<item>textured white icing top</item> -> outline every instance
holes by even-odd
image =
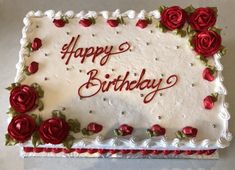
[[[39,114],[45,119],[51,117],[51,110],[66,108],[65,113],[68,118],[78,118],[83,128],[90,122],[96,122],[103,125],[103,130],[96,135],[88,137],[82,137],[81,133],[75,135],[77,139],[73,147],[85,147],[125,149],[130,148],[139,149],[143,148],[154,149],[207,149],[227,147],[232,137],[228,129],[228,121],[230,117],[224,99],[226,91],[222,83],[222,66],[219,61],[220,57],[217,53],[209,62],[214,63],[219,72],[215,81],[209,83],[202,78],[202,71],[205,67],[196,57],[188,42],[188,37],[183,38],[171,32],[163,33],[155,27],[155,23],[161,17],[158,10],[147,12],[143,10],[138,13],[132,10],[122,13],[118,10],[113,12],[104,11],[98,12],[90,11],[86,13],[82,11],[76,14],[72,11],[64,12],[56,12],[51,10],[44,12],[39,11],[35,12],[30,11],[24,19],[23,37],[20,42],[21,46],[19,62],[17,66],[17,74],[15,81],[24,84],[29,84],[36,82],[41,85],[45,92],[43,100],[45,105],[44,110],[40,112],[35,109],[34,113]],[[106,73],[110,74],[111,80],[119,75],[123,75],[129,70],[129,80],[136,80],[144,67],[146,71],[145,78],[153,79],[166,78],[173,74],[177,75],[179,80],[174,87],[167,89],[156,95],[151,102],[144,104],[142,95],[149,93],[149,89],[117,92],[113,90],[80,100],[78,93],[78,88],[89,79],[87,72],[93,69],[97,69],[99,78],[104,81]],[[80,59],[72,57],[68,65],[61,58],[61,47],[70,41],[75,36],[80,35],[76,48],[83,47],[113,45],[116,50],[122,42],[128,42],[131,46],[129,51],[112,56],[104,66],[99,65],[99,59],[93,63],[89,57],[81,64]],[[180,140],[175,137],[175,132],[186,126],[192,126],[198,129],[198,137],[188,140]],[[123,137],[113,137],[112,130],[125,123],[135,128],[133,135]],[[154,124],[159,124],[166,129],[166,136],[149,138],[144,131]],[[219,92],[219,98],[212,110],[203,109],[202,102],[204,97],[215,92]],[[42,48],[30,54],[24,47],[36,37],[42,39]],[[23,67],[34,61],[39,62],[39,72],[30,76],[24,76]],[[107,25],[106,19],[118,17],[123,16],[126,24],[113,28]],[[142,19],[146,17],[153,17],[153,23],[144,29],[137,28],[135,25],[138,19]],[[96,24],[86,28],[79,26],[78,22],[81,18],[96,17]],[[52,22],[54,18],[60,18],[65,15],[70,22],[61,28],[55,27]],[[41,147],[62,147],[61,145],[53,146],[49,144]],[[31,142],[23,145],[31,146]]]

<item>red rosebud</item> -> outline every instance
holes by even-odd
[[[148,26],[149,22],[148,20],[144,19],[139,19],[136,24],[136,26],[142,28],[142,29]]]
[[[38,66],[39,64],[37,62],[33,61],[28,67],[27,69],[29,73],[33,74],[37,72],[38,70]]]
[[[215,26],[214,25],[216,21],[216,16],[215,11],[211,8],[210,8],[206,7],[208,8],[198,8],[190,15],[189,19],[189,23],[194,30],[199,31],[204,31],[213,26]]]
[[[79,21],[79,25],[80,24],[85,27],[90,27],[88,26],[92,25],[92,21],[89,19],[82,19]]]
[[[221,46],[222,40],[220,35],[214,31],[210,30],[206,30],[199,33],[194,36],[192,42],[194,46],[194,50],[199,54],[205,56],[203,57],[208,57],[212,56],[219,51]]]
[[[203,101],[204,107],[204,108],[209,110],[213,108],[214,104],[214,97],[212,96],[209,96],[205,97]]]
[[[62,27],[67,23],[62,19],[54,19],[53,22],[56,27]]]
[[[187,137],[195,137],[197,134],[198,129],[197,131],[197,129],[189,126],[187,126],[183,128],[182,131]]]
[[[126,124],[121,124],[123,125],[120,125],[118,129],[122,132],[122,136],[130,135],[132,133],[133,129],[134,128]]]
[[[212,69],[209,68],[205,68],[202,75],[205,80],[212,81],[216,78],[214,77]]]
[[[37,38],[34,38],[34,39],[31,45],[32,50],[35,51],[39,49],[42,45],[41,39]]]
[[[107,22],[111,27],[117,27],[119,25],[119,21],[116,19],[108,19]]]
[[[179,29],[183,27],[186,21],[187,17],[187,13],[181,8],[177,6],[173,6],[168,8],[167,8],[163,10],[161,14],[161,18],[160,20],[161,24],[167,28],[167,29],[172,30]]]
[[[160,125],[156,124],[152,126],[150,130],[153,132],[157,133],[158,136],[165,135],[166,130],[164,129],[166,128],[162,128]]]
[[[99,133],[102,129],[103,128],[102,125],[92,122],[87,125],[87,130],[94,133]]]

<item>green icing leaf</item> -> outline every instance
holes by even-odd
[[[149,137],[153,137],[154,136],[152,130],[148,129],[147,130],[146,132]]]
[[[176,137],[179,139],[183,139],[184,137],[183,138],[183,133],[181,131],[177,131],[176,133]]]
[[[78,120],[76,119],[70,119],[69,118],[68,123],[70,127],[70,130],[75,133],[81,132],[80,131],[80,124]]]
[[[5,89],[11,91],[13,89],[18,86],[20,86],[20,83],[13,83],[8,87]]]
[[[4,88],[9,91],[13,90],[12,89],[12,87],[11,86]]]
[[[218,99],[218,95],[220,94],[216,93],[212,93],[211,95],[213,99],[213,102],[216,102]]]
[[[214,10],[216,17],[218,14],[218,8],[216,7],[208,7]]]
[[[38,126],[40,125],[43,120],[42,119],[40,115],[32,114],[31,115],[32,117],[35,121]]]
[[[30,85],[32,86],[30,87],[33,87],[37,92],[39,97],[42,98],[44,96],[44,92],[39,84],[35,83],[34,83]]]
[[[87,136],[89,135],[89,131],[85,128],[84,127],[81,131],[82,135]]]
[[[61,112],[59,112],[59,117],[62,119],[66,120],[66,116]]]
[[[18,143],[15,139],[11,138],[9,134],[5,134],[5,145],[8,146],[16,145]]]
[[[89,19],[93,25],[94,24],[96,23],[96,22],[94,17],[90,17]]]
[[[122,131],[121,131],[118,129],[114,129],[113,132],[115,136],[122,136],[123,135]]]
[[[32,52],[33,51],[32,47],[32,43],[31,42],[29,43],[28,44],[25,48],[29,50],[29,52]]]
[[[180,37],[185,37],[186,35],[186,31],[181,29],[176,29],[178,30],[174,30],[174,31],[176,34],[182,36]]]
[[[123,24],[125,24],[125,22],[122,16],[117,18],[118,22],[118,23]]]
[[[196,33],[196,30],[195,32],[189,24],[186,29],[186,33],[192,38]]]
[[[187,7],[183,10],[186,11],[188,13],[193,13],[195,10],[195,8],[191,5]]]
[[[42,101],[40,100],[38,100],[38,110],[41,111],[44,109],[44,105]]]
[[[158,9],[161,14],[163,10],[166,9],[166,6],[163,6],[163,5],[158,8]]]
[[[148,21],[148,24],[152,24],[152,19],[153,18],[149,17],[145,19]]]
[[[34,132],[32,136],[32,143],[34,147],[36,147],[40,145],[41,143],[42,145],[42,143],[39,136],[38,132]]]
[[[207,66],[208,66],[208,59],[207,59],[202,55],[198,55],[197,57],[202,63],[203,64]]]
[[[226,55],[227,51],[227,49],[223,46],[222,46],[219,52],[220,55],[222,56]]]
[[[13,108],[9,108],[8,112],[6,113],[12,116],[13,117],[18,114]]]
[[[61,18],[66,24],[70,22],[69,21],[67,17],[66,16],[62,16],[62,18]]]
[[[63,145],[68,149],[70,149],[71,148],[73,144],[75,139],[72,135],[68,135],[66,139],[63,141]]]
[[[212,27],[209,29],[215,32],[220,35],[222,30],[223,29],[215,28],[217,27]]]

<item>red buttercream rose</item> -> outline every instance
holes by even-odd
[[[35,51],[39,49],[42,45],[42,43],[41,39],[37,38],[34,38],[34,39],[31,45],[32,50]]]
[[[22,113],[24,113],[32,110],[36,107],[37,93],[34,88],[27,85],[21,85],[16,87],[11,91],[10,95],[10,99],[9,97],[11,107],[17,112]]]
[[[199,31],[204,31],[209,29],[207,28],[213,27],[216,22],[216,15],[214,10],[210,8],[198,8],[190,15],[189,19],[189,23],[194,30]]]
[[[185,23],[187,18],[187,14],[184,10],[177,6],[172,6],[174,7],[170,7],[163,10],[161,14],[161,21],[160,19],[161,24],[165,26],[167,29],[171,30],[178,29],[183,27]]]
[[[69,133],[69,126],[67,122],[63,119],[59,118],[51,118],[47,120],[41,123],[43,124],[40,125],[39,132],[40,137],[45,143],[58,144],[59,144],[63,142],[63,140],[65,140]]]
[[[215,32],[211,30],[207,30],[209,31],[203,31],[197,34],[193,37],[193,41],[194,49],[197,53],[202,55],[206,57],[209,57],[213,55],[219,51],[221,46],[221,36]]]
[[[34,119],[30,116],[26,114],[22,113],[24,114],[19,114],[13,117],[13,118],[8,126],[8,133],[10,137],[21,143],[22,143],[28,140],[31,136],[35,130],[36,129],[36,125]]]

